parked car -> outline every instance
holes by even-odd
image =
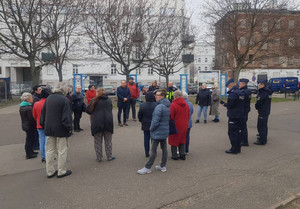
[[[208,89],[212,92],[213,91],[214,83],[206,83],[207,89]]]
[[[30,85],[28,84],[12,84],[11,87],[11,94],[14,95],[21,95],[25,92],[32,93],[32,89]]]
[[[192,94],[193,95],[198,93],[198,85],[196,84],[188,84],[188,94]]]
[[[279,78],[271,78],[269,81],[270,88],[275,92],[280,92],[278,93],[286,92],[284,91],[295,93],[293,92],[299,91],[299,84],[298,77],[283,77]]]
[[[254,83],[250,82],[248,82],[247,86],[249,90],[250,90],[252,94],[257,94],[258,89],[256,85]]]
[[[110,85],[104,85],[103,87],[105,90],[107,95],[116,95],[116,90],[114,86]]]

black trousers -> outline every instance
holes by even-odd
[[[128,102],[121,102],[123,103],[119,103],[118,106],[118,122],[120,125],[121,121],[121,115],[123,111],[123,122],[126,123],[127,115],[127,108]]]
[[[80,111],[76,110],[75,112],[74,110],[74,130],[79,130],[80,128],[80,120],[82,116],[82,111]]]
[[[135,99],[130,99],[128,100],[127,111],[127,119],[129,119],[130,109],[132,109],[132,118],[135,119],[136,119],[136,100],[138,99],[133,98]]]
[[[259,115],[258,118],[257,124],[257,128],[259,135],[259,141],[264,144],[268,143],[267,142],[268,128],[268,117],[270,116],[263,116]]]
[[[241,143],[248,143],[248,133],[247,126],[248,116],[247,114],[245,119],[241,121],[241,133],[240,137],[241,139]]]
[[[179,144],[178,149],[177,148],[177,146],[171,146],[171,153],[173,158],[178,158],[177,150],[179,151],[179,156],[181,157],[185,156],[185,144]]]
[[[33,147],[34,145],[34,150],[39,150],[39,135],[37,129],[35,129],[34,132],[34,144]]]
[[[235,152],[240,152],[241,148],[241,133],[240,135],[241,125],[243,120],[241,119],[233,119],[229,118],[228,123],[228,134],[231,144],[231,150]]]
[[[34,150],[34,131],[36,130],[28,130],[30,131],[25,131],[26,133],[26,137],[25,148],[26,156],[28,157],[32,155],[34,151],[33,148]]]

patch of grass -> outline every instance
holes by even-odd
[[[281,102],[285,102],[294,101],[294,99],[292,98],[279,98],[273,97],[272,100],[272,102],[276,103]]]
[[[21,100],[18,98],[14,99],[10,99],[6,101],[5,100],[1,100],[0,104],[0,108],[2,108],[14,105],[21,103]]]

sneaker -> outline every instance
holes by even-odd
[[[116,159],[116,157],[115,156],[111,156],[111,158],[107,159],[107,161],[111,161]]]
[[[206,122],[208,121],[204,120],[204,124],[208,123]]]
[[[128,124],[126,123],[124,123],[124,126],[128,126]]]
[[[166,172],[167,171],[166,167],[162,167],[158,165],[154,167],[156,168],[154,169],[161,171],[162,172]]]
[[[122,127],[123,127],[123,124],[119,123],[119,126]]]
[[[151,173],[151,169],[148,169],[145,167],[137,171],[137,173],[143,175],[143,174],[147,174]]]
[[[195,123],[199,123],[201,121],[197,120],[196,121]]]

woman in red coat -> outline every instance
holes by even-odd
[[[89,85],[88,88],[89,90],[86,92],[87,106],[93,98],[96,97],[96,93],[95,86],[93,85]]]
[[[178,132],[177,134],[171,135],[169,137],[169,144],[171,145],[172,159],[176,160],[180,159],[185,160],[185,153],[186,135],[188,128],[189,117],[190,115],[189,111],[189,107],[188,105],[182,97],[182,92],[180,91],[175,91],[174,94],[174,99],[170,107],[170,118],[174,120],[176,125],[176,128]],[[178,158],[177,150],[177,146],[179,150],[179,156]]]

